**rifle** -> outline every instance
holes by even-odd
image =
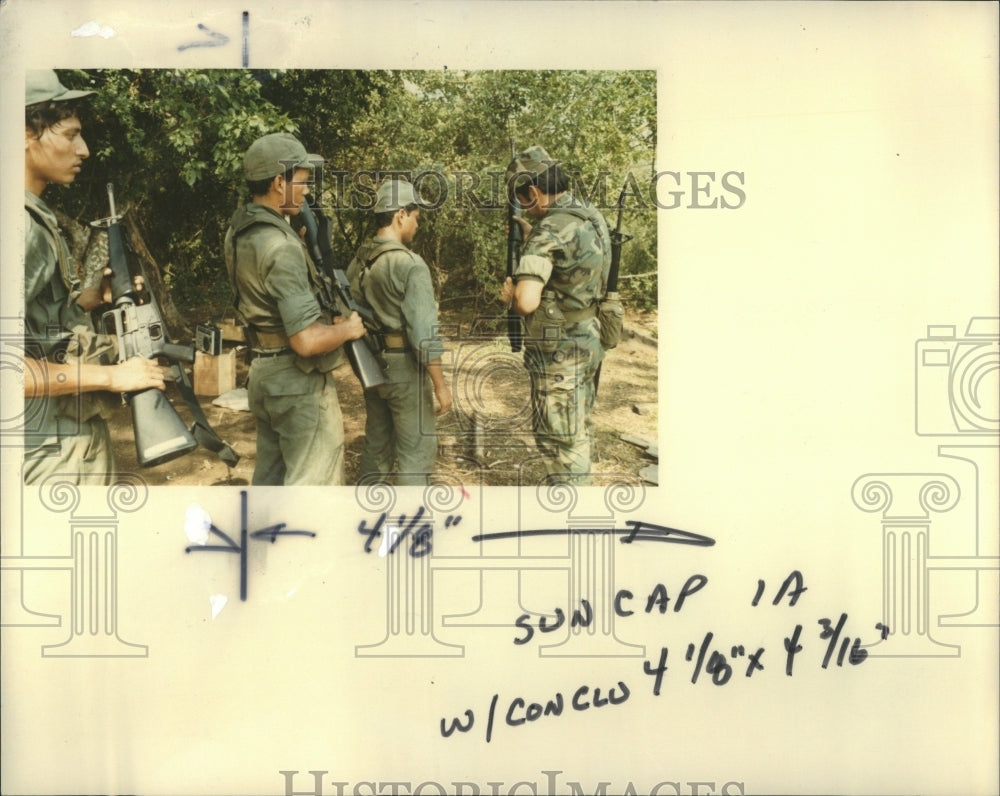
[[[332,232],[330,220],[325,214],[313,210],[310,201],[312,197],[308,196],[300,209],[299,215],[305,226],[307,247],[311,258],[323,276],[329,278],[338,302],[349,312],[357,312],[369,333],[360,339],[349,341],[345,346],[352,369],[365,390],[385,383],[385,370],[387,366],[375,338],[378,332],[378,323],[370,309],[356,302],[351,294],[349,281],[344,271],[335,265],[332,244]],[[327,295],[327,304],[334,305]]]
[[[621,335],[624,312],[617,289],[620,266],[622,245],[633,237],[623,232],[623,218],[625,198],[627,194],[629,182],[627,180],[619,195],[617,203],[617,219],[615,229],[611,233],[611,260],[605,292],[598,309],[598,319],[600,326],[601,345],[604,350],[609,350],[617,346]],[[595,395],[599,384],[602,361],[594,377]]]
[[[511,143],[512,155],[512,160],[508,168],[508,174],[513,173],[508,181],[507,202],[507,240],[506,277],[513,277],[520,259],[523,232],[518,220],[521,216],[521,207],[515,191],[515,187],[518,164],[512,139]],[[521,317],[511,308],[507,312],[507,333],[512,352],[516,353],[522,350],[523,333]]]
[[[611,261],[606,289],[605,298],[618,300],[617,287],[620,265],[622,245],[634,236],[623,233],[623,215],[625,198],[628,192],[628,181],[621,189],[617,203],[617,217],[615,230],[611,234]]]
[[[136,356],[152,359],[162,356],[171,359],[178,386],[195,420],[189,430],[161,389],[150,388],[122,396],[130,404],[138,463],[145,467],[161,464],[191,451],[201,442],[214,451],[230,466],[235,466],[239,458],[229,446],[222,442],[208,424],[194,396],[180,362],[194,363],[195,347],[171,343],[162,316],[151,290],[149,303],[139,305],[126,257],[125,244],[115,205],[113,183],[107,183],[110,212],[109,218],[93,222],[93,226],[107,228],[109,247],[110,284],[114,308],[103,313],[101,319],[102,331],[117,338],[119,363]]]

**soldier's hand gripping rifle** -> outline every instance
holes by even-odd
[[[348,312],[355,311],[360,316],[368,332],[364,337],[347,342],[345,346],[352,369],[365,390],[385,383],[385,372],[386,364],[375,338],[378,332],[378,324],[370,309],[357,303],[351,295],[350,284],[345,272],[336,266],[332,246],[332,232],[330,220],[326,215],[312,208],[310,204],[311,197],[307,197],[300,209],[299,216],[302,220],[306,231],[306,242],[310,256],[320,272],[330,280],[339,304]]]
[[[521,216],[521,207],[515,191],[516,177],[519,164],[515,156],[508,168],[508,177],[507,192],[507,234],[506,277],[512,278],[520,260],[523,237],[523,232],[519,220]],[[516,353],[522,350],[523,336],[522,319],[512,307],[507,310],[507,332],[512,352]]]
[[[115,205],[113,184],[107,183],[110,212],[109,218],[93,222],[93,226],[106,228],[109,246],[110,286],[114,308],[103,313],[100,324],[104,333],[117,337],[118,363],[137,356],[153,359],[163,357],[171,359],[178,385],[194,419],[193,429],[188,429],[162,390],[150,388],[124,396],[130,405],[138,463],[142,466],[155,466],[193,450],[201,442],[214,451],[230,466],[235,466],[239,457],[214,434],[199,407],[182,368],[178,363],[194,363],[196,348],[172,343],[151,290],[150,302],[140,305],[127,262],[124,241]]]

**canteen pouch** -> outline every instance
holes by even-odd
[[[623,327],[624,309],[617,292],[612,292],[607,294],[600,303],[597,315],[600,329],[600,342],[603,350],[610,350],[616,347],[621,339]]]

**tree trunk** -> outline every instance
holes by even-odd
[[[176,341],[193,338],[193,330],[187,326],[183,318],[177,309],[169,293],[165,288],[159,266],[146,246],[143,231],[143,224],[139,213],[133,212],[122,220],[129,234],[129,240],[136,255],[139,259],[146,278],[146,285],[155,297],[172,339]]]
[[[190,339],[194,333],[186,324],[165,288],[159,267],[147,248],[142,231],[142,223],[134,209],[132,213],[124,213],[121,221],[127,241],[138,259],[145,276],[146,289],[151,291],[157,302],[171,338],[176,341]],[[78,273],[84,286],[97,285],[109,260],[109,254],[106,230],[78,222],[59,211],[54,211],[60,227],[66,235],[72,254],[78,265]]]

